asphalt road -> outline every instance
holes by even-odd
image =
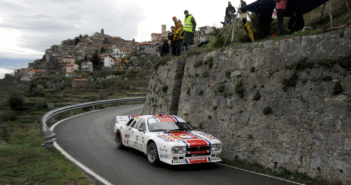
[[[144,154],[133,149],[128,149],[118,150],[115,145],[113,128],[116,120],[116,115],[129,115],[140,114],[142,110],[142,105],[134,105],[130,106],[120,107],[90,113],[75,117],[62,122],[54,128],[57,142],[67,153],[80,162],[108,181],[113,184],[129,185],[135,185],[140,184],[145,185],[149,184],[151,185],[166,184],[171,185],[175,184],[190,185],[194,185],[198,184],[205,185],[209,184],[222,185],[226,184],[249,185],[278,185],[293,184],[288,182],[251,173],[217,164],[209,164],[174,166],[163,164],[156,167],[149,164],[147,159]]]

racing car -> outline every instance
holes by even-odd
[[[180,117],[172,115],[144,115],[140,116],[116,116],[116,123],[114,127],[115,136],[115,140],[118,150],[127,147],[133,148],[142,152],[146,155],[148,160],[152,165],[156,165],[161,162],[172,165],[207,163],[215,163],[221,161],[222,145],[219,139],[209,134],[195,130]]]

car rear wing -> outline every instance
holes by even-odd
[[[137,117],[140,117],[138,116],[116,116],[116,123],[122,125],[126,125],[129,121],[129,120],[133,119]]]

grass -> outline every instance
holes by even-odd
[[[299,78],[300,77],[298,77],[296,72],[295,71],[289,79],[284,79],[282,85],[283,92],[284,91],[286,92],[289,88],[290,87],[295,87]]]
[[[245,90],[242,86],[242,82],[238,82],[235,86],[234,89],[235,91],[239,96],[241,98],[245,97],[244,96],[244,92]]]
[[[288,180],[297,182],[308,185],[342,185],[342,183],[341,182],[337,182],[332,184],[326,181],[319,181],[310,177],[306,174],[295,171],[290,171],[285,168],[281,167],[272,169],[267,168],[259,164],[254,164],[241,160],[240,160],[237,156],[235,160],[231,160],[224,158],[222,158],[222,162],[221,163],[232,166],[242,169],[251,171],[259,173],[277,177]],[[253,155],[255,154],[254,150],[249,152],[249,153]]]

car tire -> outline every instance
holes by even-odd
[[[116,137],[116,145],[118,149],[123,149],[124,146],[123,146],[121,134],[120,132],[117,132]]]
[[[152,142],[152,143],[149,144],[147,148],[147,156],[148,160],[150,163],[150,164],[155,166],[156,165],[160,162],[158,153],[156,144]]]

